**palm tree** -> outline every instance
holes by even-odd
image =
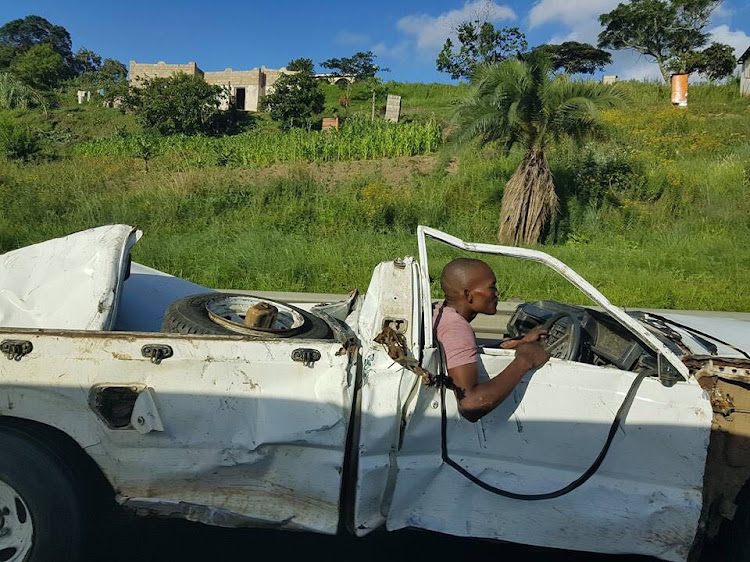
[[[554,75],[548,58],[541,53],[532,53],[522,58],[511,58],[492,66],[482,68],[474,79],[471,94],[459,104],[455,115],[459,125],[458,142],[478,138],[483,145],[492,141],[503,142],[506,153],[517,144],[526,150],[522,162],[506,185],[502,201],[498,239],[505,244],[533,244],[539,242],[551,217],[557,212],[557,197],[546,154],[549,145],[567,136],[579,142],[593,135],[598,129],[597,113],[599,109],[619,104],[621,98],[613,87],[604,87],[597,83],[571,80],[568,75]]]

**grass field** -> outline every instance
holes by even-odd
[[[341,292],[357,287],[365,290],[373,268],[379,261],[416,253],[415,225],[426,224],[476,242],[494,242],[503,187],[520,160],[519,152],[504,156],[495,148],[439,146],[434,130],[450,130],[449,117],[453,101],[466,93],[466,86],[387,84],[388,92],[402,94],[406,125],[432,138],[430,148],[389,153],[373,167],[360,166],[361,154],[350,155],[334,177],[329,167],[308,163],[326,159],[319,156],[261,157],[243,136],[217,140],[158,140],[166,146],[197,143],[209,154],[199,163],[185,146],[172,152],[159,145],[146,173],[143,160],[127,150],[93,150],[141,134],[131,117],[110,109],[65,103],[45,118],[30,112],[8,112],[0,118],[43,129],[46,140],[41,158],[28,163],[0,159],[0,252],[100,224],[119,222],[139,225],[146,234],[134,251],[135,260],[206,285],[225,288]],[[604,113],[605,135],[583,147],[560,145],[549,156],[562,202],[559,217],[541,249],[562,259],[603,291],[616,305],[750,311],[750,285],[745,279],[750,263],[750,99],[739,99],[737,86],[691,86],[689,109],[671,109],[666,87],[655,84],[624,83],[628,106]],[[581,303],[581,297],[553,274],[520,262],[494,264],[504,298],[552,298]],[[290,142],[261,119],[252,135],[264,136],[269,155]],[[446,248],[432,247],[431,274],[436,277],[444,263],[456,254]],[[399,167],[413,153],[435,160],[427,171]],[[244,146],[247,156],[226,158],[211,144]],[[349,114],[369,114],[369,99],[352,98]],[[341,90],[327,88],[327,104],[335,103]],[[312,132],[306,142],[313,144],[326,133]],[[276,174],[264,174],[270,162],[276,162]],[[362,128],[357,137],[378,132]],[[406,135],[401,125],[392,129]]]

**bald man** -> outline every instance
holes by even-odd
[[[481,260],[461,258],[452,261],[444,268],[441,277],[441,284],[446,300],[435,305],[433,313],[433,326],[436,330],[438,340],[444,347],[448,374],[454,383],[459,410],[463,417],[474,423],[491,411],[505,399],[528,371],[545,363],[549,357],[546,351],[538,342],[539,337],[547,333],[541,326],[532,330],[522,339],[503,342],[500,347],[516,350],[515,358],[501,373],[485,382],[478,382],[478,353],[475,335],[470,323],[479,313],[492,315],[496,313],[499,293],[496,287],[496,278],[490,266]]]

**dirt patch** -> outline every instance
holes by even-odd
[[[413,175],[428,175],[436,169],[439,163],[438,156],[424,156],[402,157],[388,159],[345,161],[318,163],[308,163],[276,164],[268,166],[242,170],[241,177],[247,179],[263,180],[286,176],[293,172],[309,173],[318,182],[331,186],[345,181],[349,181],[362,177],[376,176],[387,184],[397,185],[402,183]]]

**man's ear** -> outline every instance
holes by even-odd
[[[464,297],[468,303],[472,303],[473,301],[473,297],[471,293],[472,292],[467,289],[464,289],[463,292]]]

